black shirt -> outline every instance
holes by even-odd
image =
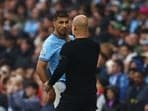
[[[91,95],[96,94],[96,77],[95,75],[98,57],[99,51],[99,45],[97,44],[92,40],[88,38],[84,38],[80,39],[76,39],[72,41],[65,44],[62,48],[60,53],[61,57],[59,64],[54,72],[52,78],[51,76],[50,84],[53,85],[65,72],[66,78],[66,90],[64,93],[64,94],[72,96],[87,95]]]

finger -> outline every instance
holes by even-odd
[[[48,93],[50,90],[51,89],[47,86],[45,89],[46,92]]]

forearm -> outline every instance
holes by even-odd
[[[39,77],[42,82],[45,83],[47,81],[48,81],[49,78],[46,67],[40,63],[40,60],[37,65],[36,72],[36,73]]]
[[[42,82],[45,83],[48,79],[47,73],[42,69],[38,70],[36,70],[36,73],[39,77]]]

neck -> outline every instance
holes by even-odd
[[[77,33],[75,34],[76,38],[88,38],[89,35],[88,32],[80,32],[82,33]]]

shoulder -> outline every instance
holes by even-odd
[[[57,41],[55,36],[52,34],[48,36],[45,40],[43,44],[44,49],[46,47],[50,47],[54,46]]]
[[[45,40],[44,43],[52,42],[55,38],[53,34],[49,35]]]

